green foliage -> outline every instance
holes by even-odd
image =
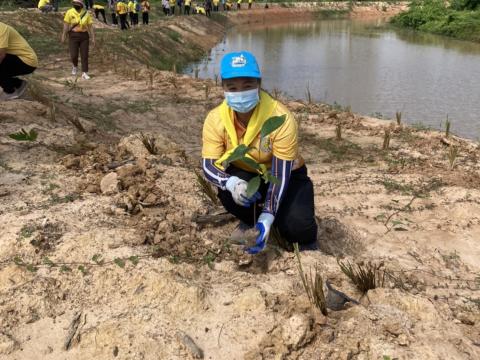
[[[257,192],[259,188],[261,183],[261,179],[260,176],[256,176],[249,181],[248,184],[246,192],[247,193],[247,197],[250,198]]]
[[[139,259],[138,256],[131,256],[128,258],[129,260],[133,265],[134,266],[135,266],[139,263]]]
[[[391,22],[395,25],[411,28],[417,30],[474,41],[480,41],[480,11],[470,11],[478,7],[479,0],[454,0],[449,8],[447,3],[442,0],[416,0],[411,3],[408,10],[392,18]]]
[[[125,266],[125,260],[124,260],[120,258],[116,258],[113,260],[115,264],[121,268],[124,268]]]
[[[32,142],[36,140],[38,135],[38,133],[33,129],[32,129],[28,132],[24,129],[22,128],[20,132],[9,134],[9,137],[17,141],[28,141]]]
[[[270,117],[272,118],[267,119],[263,125],[261,130],[260,133],[261,138],[263,138],[267,136],[276,130],[283,125],[286,119],[286,115],[284,114],[285,115]]]
[[[94,262],[98,265],[102,265],[104,261],[103,260],[101,255],[100,254],[97,254],[93,255],[93,256],[91,260]]]
[[[254,149],[253,147],[249,147],[244,144],[239,144],[234,150],[230,156],[226,159],[226,163],[227,165],[234,161],[243,160],[248,152]]]

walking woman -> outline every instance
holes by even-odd
[[[78,57],[80,52],[82,67],[82,78],[86,80],[90,79],[88,72],[89,42],[91,38],[92,42],[92,45],[95,46],[95,37],[92,25],[93,21],[92,17],[88,11],[84,9],[84,4],[82,0],[73,0],[72,2],[73,8],[67,11],[64,18],[64,24],[62,36],[62,44],[65,40],[68,33],[69,39],[69,48],[71,59],[73,66],[72,71],[72,75],[76,76],[78,69]]]

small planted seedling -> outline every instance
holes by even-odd
[[[389,129],[386,129],[384,135],[384,139],[382,149],[384,150],[388,150],[390,145],[391,133]]]
[[[308,104],[312,104],[312,98],[309,84],[307,81],[306,90],[306,96]]]
[[[383,286],[386,272],[382,271],[383,263],[377,264],[369,262],[366,264],[362,264],[358,263],[354,265],[349,262],[350,261],[342,262],[337,259],[337,262],[342,272],[350,279],[360,292],[366,294],[370,290],[379,287]]]
[[[321,274],[316,266],[313,277],[311,270],[309,275],[304,273],[303,268],[301,261],[298,243],[294,243],[293,246],[297,261],[297,266],[302,283],[308,298],[311,304],[321,311],[322,314],[326,316],[327,314],[327,309],[325,297],[323,289],[323,280]]]
[[[396,118],[397,125],[400,126],[402,121],[402,112],[397,111],[395,114]]]
[[[447,114],[446,123],[445,137],[448,138],[450,134],[451,123],[448,117],[448,116]]]
[[[24,129],[22,128],[20,132],[9,134],[9,137],[17,141],[27,141],[32,142],[36,140],[38,135],[38,133],[33,129],[32,129],[28,132]]]
[[[207,82],[207,84],[205,84],[205,99],[208,100],[209,98],[210,90],[210,86]]]
[[[199,73],[199,68],[197,67],[195,67],[194,72],[194,78],[197,79],[198,79]]]
[[[247,191],[247,197],[252,197],[259,189],[262,178],[267,183],[279,184],[279,180],[269,172],[264,164],[258,164],[253,158],[248,156],[249,151],[256,149],[253,147],[249,147],[244,144],[239,144],[234,150],[230,156],[225,161],[225,167],[232,162],[236,161],[240,161],[257,171],[258,175],[254,177],[248,182]],[[281,116],[275,116],[266,120],[261,129],[260,134],[261,139],[265,139],[270,134],[282,126],[286,119],[286,114]]]
[[[454,168],[456,160],[458,156],[458,149],[457,147],[452,145],[451,147],[450,145],[447,155],[448,155],[449,165],[450,170],[452,170]]]
[[[51,101],[50,106],[50,110],[49,112],[50,116],[50,120],[52,123],[56,123],[56,107],[54,101]]]
[[[214,74],[215,87],[216,86],[218,85],[218,74]]]
[[[337,124],[335,129],[336,139],[337,141],[341,141],[342,139],[342,131],[341,124]]]
[[[142,143],[149,153],[153,155],[157,155],[158,153],[158,149],[156,145],[156,139],[152,136],[146,135],[142,133],[138,136],[138,138]]]
[[[177,73],[177,70],[176,63],[173,63],[172,70],[173,73],[176,77]]]
[[[195,170],[196,178],[201,190],[205,195],[205,196],[211,200],[214,205],[219,205],[219,201],[216,192],[211,184],[202,176],[200,174],[197,170]]]

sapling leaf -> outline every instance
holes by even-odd
[[[20,132],[9,134],[9,137],[17,141],[34,141],[37,139],[38,133],[33,129],[32,129],[28,132],[26,132],[26,130],[22,128]]]
[[[124,268],[125,266],[125,262],[124,260],[119,258],[116,258],[113,260],[115,264],[121,268]]]
[[[265,164],[259,164],[261,173],[264,174],[266,174],[268,170]]]
[[[261,167],[260,166],[256,161],[252,159],[247,157],[244,157],[239,161],[243,162],[253,169],[261,171]]]
[[[246,193],[247,193],[247,197],[250,198],[257,192],[259,188],[261,183],[261,179],[260,176],[257,176],[253,178],[248,182]]]
[[[254,148],[250,147],[249,147],[244,144],[241,144],[236,147],[232,153],[225,161],[228,164],[235,161],[243,159],[248,152]]]
[[[268,135],[277,129],[281,126],[282,126],[286,119],[286,114],[284,114],[285,115],[271,117],[265,121],[263,125],[260,133],[261,137],[262,138]]]

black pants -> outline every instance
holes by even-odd
[[[171,6],[170,9],[170,15],[174,15],[175,13],[175,6]]]
[[[185,5],[184,14],[189,15],[190,15],[190,7],[189,5]]]
[[[111,14],[112,24],[114,25],[118,25],[118,22],[117,17],[115,12],[112,12]]]
[[[104,9],[94,9],[94,13],[97,20],[99,19],[99,14],[101,14],[103,19],[104,23],[107,24],[106,18],[105,11]]]
[[[149,13],[147,12],[143,12],[142,15],[142,20],[144,25],[150,24],[149,23]]]
[[[82,68],[82,72],[88,73],[89,67],[88,69],[89,47],[89,36],[88,32],[69,32],[69,48],[71,59],[73,66],[78,67],[78,58],[80,53]]]
[[[121,26],[121,30],[126,30],[127,28],[127,13],[123,14],[119,14],[120,22]]]
[[[93,8],[94,2],[94,0],[86,0],[84,1],[85,5],[85,7],[88,11],[89,8]]]
[[[274,224],[284,239],[291,243],[307,244],[315,242],[317,238],[317,225],[315,219],[314,198],[313,185],[307,173],[307,168],[304,166],[296,170],[292,171],[287,191],[281,203],[276,215]],[[219,189],[218,196],[225,209],[243,222],[252,226],[256,223],[257,219],[254,219],[254,214],[258,217],[263,209],[258,205],[254,212],[254,205],[248,208],[237,205],[234,201],[230,192],[226,190]],[[227,173],[248,181],[256,175],[233,166],[231,166],[227,169]],[[262,181],[260,192],[262,196],[262,201],[264,200],[269,186]]]
[[[28,65],[23,62],[18,56],[10,54],[6,54],[3,60],[0,64],[0,86],[4,92],[10,94],[14,92],[16,88],[20,87],[23,81],[19,79],[16,76],[29,74],[33,72],[36,68]]]

